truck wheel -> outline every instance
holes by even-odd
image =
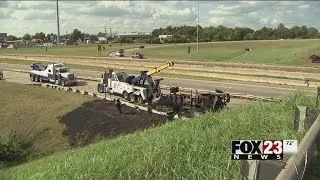
[[[104,91],[103,90],[103,86],[99,84],[97,88],[97,89],[99,93],[103,93]]]
[[[131,102],[136,102],[136,96],[132,93],[130,93],[129,97]]]
[[[129,95],[128,92],[124,91],[123,93],[123,97],[126,99],[129,99]]]
[[[32,81],[36,80],[34,78],[34,75],[32,74],[30,74],[30,80]]]
[[[138,96],[137,99],[138,103],[143,104],[144,102],[143,98],[140,96]]]
[[[36,75],[35,77],[35,81],[38,82],[39,82],[39,76]]]

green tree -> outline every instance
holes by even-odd
[[[82,34],[80,30],[76,29],[74,29],[72,35],[71,33],[70,40],[73,42],[75,42],[79,40],[79,39],[83,40],[84,36],[83,32]]]
[[[13,41],[17,40],[17,37],[12,35],[9,35],[7,38],[8,41]]]
[[[21,38],[24,40],[31,40],[31,35],[30,34],[26,34]]]
[[[38,39],[45,40],[46,39],[46,35],[42,32],[38,33],[36,33],[33,37],[34,39]]]
[[[105,33],[99,32],[98,35],[100,37],[105,37],[107,35]]]

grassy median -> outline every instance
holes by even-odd
[[[264,103],[257,102],[251,105],[242,108],[226,109],[220,113],[203,115],[204,116],[189,120],[181,120],[172,122],[160,127],[129,135],[120,137],[116,139],[103,141],[80,149],[76,149],[64,152],[60,152],[48,157],[11,168],[3,172],[5,178],[12,179],[125,179],[239,179],[240,172],[239,167],[239,161],[230,161],[230,141],[236,139],[296,139],[301,140],[303,134],[296,133],[293,129],[294,107],[300,105],[315,107],[316,103],[314,98],[309,97],[299,94],[290,97],[279,103],[274,102]]]

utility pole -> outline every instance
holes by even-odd
[[[198,9],[198,13],[197,26],[197,52],[199,55],[199,0],[197,1],[198,5],[197,3],[198,6],[197,11]]]
[[[57,0],[57,4],[56,2],[57,8],[56,6],[57,10],[57,28],[58,32],[57,37],[57,45],[60,46],[60,34],[59,19],[59,7],[58,0]]]
[[[106,29],[108,28],[104,28],[105,32],[105,38],[107,35],[107,30]]]

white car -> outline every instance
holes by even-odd
[[[119,57],[124,57],[124,53],[119,51],[117,53],[116,51],[116,56]]]

